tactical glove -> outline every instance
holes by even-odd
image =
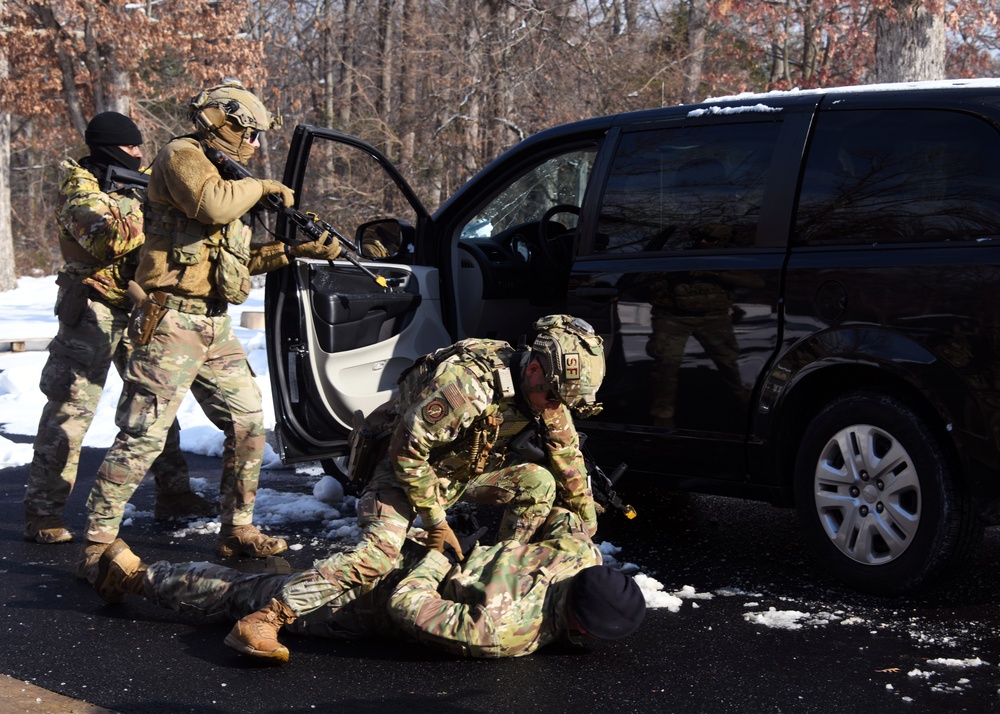
[[[453,548],[459,559],[464,558],[462,547],[455,534],[445,519],[439,523],[433,526],[427,527],[427,536],[425,543],[428,548],[444,553],[446,544]]]
[[[316,240],[286,247],[286,251],[290,256],[308,258],[314,258],[324,260],[334,260],[340,255],[341,251],[339,239],[328,231],[324,231],[324,233]]]
[[[280,182],[268,179],[259,180],[263,188],[262,196],[276,194],[280,195],[282,203],[285,207],[292,207],[294,204],[294,191]]]
[[[487,528],[484,526],[472,533],[458,537],[459,544],[463,552],[467,554],[478,544],[479,539],[487,532]],[[458,554],[450,542],[445,542],[443,553],[452,565],[458,565],[464,558]]]

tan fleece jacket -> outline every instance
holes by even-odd
[[[179,209],[184,215],[205,225],[205,238],[219,231],[222,227],[241,217],[260,200],[263,192],[262,182],[252,177],[233,181],[223,179],[216,168],[204,154],[198,141],[188,136],[170,141],[159,153],[152,166],[147,199],[155,210],[146,214],[147,239],[142,246],[136,280],[148,292],[162,288],[175,295],[212,299],[221,299],[215,288],[209,246],[202,246],[202,258],[196,264],[184,265],[171,261],[172,238],[149,231],[154,212],[162,212],[169,206]],[[282,243],[276,241],[252,248],[248,266],[251,274],[263,273],[289,264]]]

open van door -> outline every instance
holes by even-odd
[[[362,258],[359,263],[372,274],[345,260],[329,261],[297,259],[291,266],[268,273],[265,294],[265,318],[268,361],[275,411],[278,452],[285,463],[322,458],[329,471],[335,457],[346,454],[346,438],[356,409],[367,413],[391,397],[400,373],[417,358],[453,341],[443,325],[438,269],[413,265],[415,228],[428,223],[429,214],[392,164],[374,147],[355,137],[319,127],[299,125],[295,130],[282,181],[295,190],[296,209],[318,215],[359,246],[376,240],[387,255],[374,260]],[[280,216],[275,231],[282,240],[301,241],[292,222]],[[384,277],[385,288],[371,276]]]

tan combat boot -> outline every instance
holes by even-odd
[[[99,559],[97,575],[94,585],[100,597],[107,603],[121,602],[126,594],[144,595],[143,580],[147,567],[122,539],[117,539],[103,551]]]
[[[84,542],[77,568],[76,577],[80,579],[85,580],[90,584],[93,585],[96,579],[98,570],[98,564],[100,557],[110,544],[93,542],[88,540]]]
[[[59,516],[36,516],[25,514],[24,540],[32,540],[41,544],[53,544],[73,541],[73,534],[64,525]]]
[[[263,534],[253,525],[246,525],[238,526],[222,524],[217,544],[216,552],[219,556],[226,557],[237,555],[246,555],[258,558],[263,558],[285,552],[288,547],[284,539],[270,537]]]
[[[219,513],[218,505],[191,491],[174,494],[157,494],[154,509],[154,518],[158,520],[164,520],[195,517],[216,517]]]
[[[272,599],[265,607],[240,619],[224,640],[226,645],[242,653],[256,657],[273,659],[286,663],[289,659],[289,650],[276,639],[280,628],[296,620],[296,614],[284,603],[277,599]]]

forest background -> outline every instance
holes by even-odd
[[[190,132],[187,100],[226,75],[239,78],[285,121],[284,128],[268,132],[252,169],[259,176],[280,178],[291,130],[298,123],[319,124],[362,137],[395,161],[430,211],[502,151],[537,131],[572,120],[750,91],[1000,75],[997,3],[987,0],[0,0],[0,291],[14,288],[17,276],[54,274],[61,265],[54,214],[61,160],[87,155],[82,135],[90,116],[111,109],[131,116],[143,131],[147,163],[170,137]],[[359,197],[377,215],[379,195]]]

